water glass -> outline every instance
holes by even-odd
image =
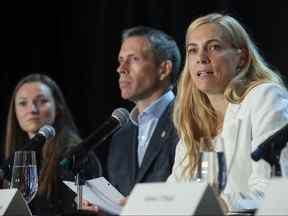
[[[214,189],[217,193],[221,193],[224,189],[227,181],[227,175],[226,162],[224,150],[224,143],[222,138],[218,137],[213,140],[206,138],[202,138],[200,142],[201,149],[200,150],[200,154],[198,162],[196,177],[197,181],[204,181],[210,184]]]
[[[38,189],[38,179],[37,170],[36,159],[36,155],[35,151],[16,151],[14,155],[14,161],[13,165],[11,183],[10,187],[19,189],[27,203],[30,203],[36,194]]]

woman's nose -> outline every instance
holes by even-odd
[[[31,107],[31,112],[34,113],[38,113],[39,111],[39,109],[37,105],[36,104],[32,104]]]
[[[208,51],[202,50],[200,50],[197,57],[197,63],[204,63],[204,64],[209,62],[209,56],[207,52]]]

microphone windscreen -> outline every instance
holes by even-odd
[[[46,125],[42,126],[39,130],[38,133],[43,135],[44,137],[45,135],[46,140],[52,138],[56,135],[55,129],[50,125]]]
[[[116,118],[119,121],[120,125],[121,126],[122,126],[128,122],[129,116],[129,112],[124,108],[118,108],[114,110],[112,114],[112,117]]]

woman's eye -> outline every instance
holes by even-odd
[[[208,48],[208,50],[213,51],[217,51],[221,49],[220,45],[216,44],[212,44],[214,45],[210,45]]]
[[[193,54],[194,54],[198,51],[197,50],[196,48],[189,48],[187,51],[188,55]]]
[[[23,106],[22,107],[26,106],[27,102],[25,101],[20,101],[16,104],[19,106]]]
[[[42,99],[41,99],[37,102],[40,104],[44,104],[48,102],[48,99],[44,98]]]

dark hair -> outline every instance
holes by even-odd
[[[24,145],[28,138],[28,135],[21,129],[16,116],[15,105],[15,97],[20,87],[28,83],[38,82],[47,86],[50,90],[55,101],[56,111],[56,117],[53,126],[56,132],[56,136],[50,141],[45,144],[42,149],[42,166],[39,179],[39,192],[47,192],[48,197],[56,185],[56,178],[55,171],[59,158],[64,153],[72,148],[72,146],[77,145],[81,140],[78,134],[78,131],[75,125],[70,111],[67,105],[61,90],[56,83],[56,82],[46,75],[42,74],[30,74],[19,81],[15,88],[11,98],[7,121],[5,144],[5,158],[8,159],[12,156],[15,150]]]
[[[126,39],[130,37],[139,36],[144,37],[148,40],[150,44],[157,63],[160,63],[166,60],[170,60],[172,63],[171,79],[171,83],[173,86],[177,84],[176,83],[180,74],[181,60],[181,56],[180,51],[175,40],[172,37],[161,31],[150,27],[142,26],[135,26],[137,27],[130,28],[123,31],[122,36],[122,42]]]

